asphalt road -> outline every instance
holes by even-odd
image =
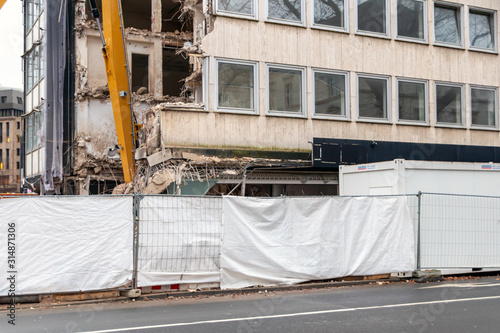
[[[15,328],[7,323],[6,311],[1,312],[0,332],[197,332],[393,332],[500,332],[500,277],[422,284],[404,283],[358,286],[317,290],[295,291],[216,297],[205,297],[86,305],[47,309],[17,310]]]

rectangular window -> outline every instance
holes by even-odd
[[[267,88],[268,92],[267,109],[269,113],[282,112],[286,112],[290,114],[303,115],[304,113],[304,98],[305,94],[304,90],[305,86],[305,74],[303,68],[295,68],[280,66],[269,66],[267,68]]]
[[[237,62],[239,63],[223,60],[216,60],[217,70],[216,102],[218,111],[224,109],[257,112],[258,99],[256,94],[258,90],[256,88],[257,76],[256,63]]]
[[[496,16],[494,12],[487,12],[476,10],[471,9],[469,13],[469,35],[470,47],[474,48],[492,50],[496,50],[496,42],[495,38],[496,34]]]
[[[26,151],[29,152],[32,150],[33,146],[32,142],[33,124],[32,126],[33,120],[33,115],[31,115],[24,119],[27,123],[27,126],[24,127],[28,129],[27,130]]]
[[[267,3],[268,9],[267,7],[268,19],[272,21],[283,22],[304,25],[304,0],[268,0]]]
[[[486,127],[497,128],[497,89],[491,88],[487,88],[471,87],[471,123],[472,127],[478,126],[479,127]]]
[[[16,155],[19,156],[20,156],[20,148],[17,148],[16,151]]]
[[[389,120],[389,102],[390,98],[389,95],[390,79],[383,77],[358,75],[358,118],[365,118],[385,120]]]
[[[10,169],[10,150],[8,149],[6,149],[6,169]]]
[[[387,0],[357,0],[357,28],[358,32],[365,32],[370,33],[381,34],[387,36],[389,35],[389,20]]]
[[[462,46],[462,21],[461,14],[462,6],[457,6],[447,5],[439,3],[435,3],[434,8],[434,28],[435,42],[439,44],[441,43]]]
[[[6,142],[9,143],[10,141],[10,124],[8,121],[6,124]]]
[[[314,0],[313,21],[313,26],[318,27],[326,28],[335,30],[339,30],[348,31],[348,1],[344,0]]]
[[[7,101],[7,96],[1,96],[1,103],[6,103]]]
[[[414,122],[427,123],[427,113],[428,108],[427,97],[427,82],[410,80],[405,80],[399,79],[397,86],[398,120],[401,122]]]
[[[402,38],[409,38],[413,39],[426,40],[426,32],[427,22],[426,18],[427,8],[425,0],[397,0],[397,37]]]
[[[0,150],[0,170],[4,169],[3,168],[3,152],[1,148]]]
[[[313,71],[314,75],[314,116],[339,116],[343,118],[348,118],[348,98],[345,97],[350,95],[347,93],[347,73],[325,72],[317,70],[319,71]]]
[[[20,123],[18,120],[17,124],[17,128],[19,131],[20,127]]]
[[[215,5],[216,13],[219,14],[233,16],[241,16],[246,17],[257,18],[257,5],[255,0],[216,0]]]
[[[436,124],[463,125],[463,85],[443,84],[436,84],[435,94],[436,98]]]
[[[3,141],[3,123],[0,123],[0,143],[4,142]]]
[[[133,53],[132,56],[132,89],[133,92],[137,92],[141,88],[146,88],[146,93],[150,92],[149,91],[149,55],[145,54],[137,54]]]
[[[17,97],[17,100],[18,104],[22,105],[23,103],[22,102],[22,98],[21,97]]]

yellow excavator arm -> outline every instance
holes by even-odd
[[[120,0],[112,0],[102,1],[102,8],[103,26],[101,27],[99,12],[96,5],[95,0],[89,0],[92,13],[98,24],[103,45],[102,50],[106,68],[107,78],[114,118],[125,183],[132,182],[135,171],[134,154],[136,143],[136,136],[137,126],[134,121],[131,104],[131,91],[129,81],[129,74],[126,53],[122,20],[120,15],[121,11],[121,4]]]
[[[6,0],[0,0],[0,10],[6,2]]]

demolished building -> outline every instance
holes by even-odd
[[[390,0],[293,0],[121,0],[135,116],[143,126],[135,153],[138,169],[134,184],[124,184],[98,28],[85,1],[76,0],[24,1],[26,48],[24,57],[26,109],[24,140],[27,148],[23,172],[23,186],[39,193],[85,194],[124,193],[213,194],[238,194],[260,196],[338,194],[338,164],[350,154],[355,155],[348,163],[366,163],[365,153],[351,153],[364,142],[390,141],[429,144],[452,144],[493,147],[500,143],[498,128],[498,89],[499,85],[497,12],[500,5],[487,0],[433,1],[429,0],[397,1],[398,6],[392,6]],[[328,162],[322,160],[322,149],[339,143],[316,143],[315,138],[334,138],[354,140]],[[395,158],[401,157],[395,149],[390,155]],[[312,151],[321,163],[313,163]]]

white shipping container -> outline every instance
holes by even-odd
[[[344,196],[357,195],[417,194],[418,192],[459,194],[472,195],[500,196],[500,164],[486,163],[446,162],[437,162],[396,159],[392,161],[346,166],[340,166],[339,173],[339,194]]]

